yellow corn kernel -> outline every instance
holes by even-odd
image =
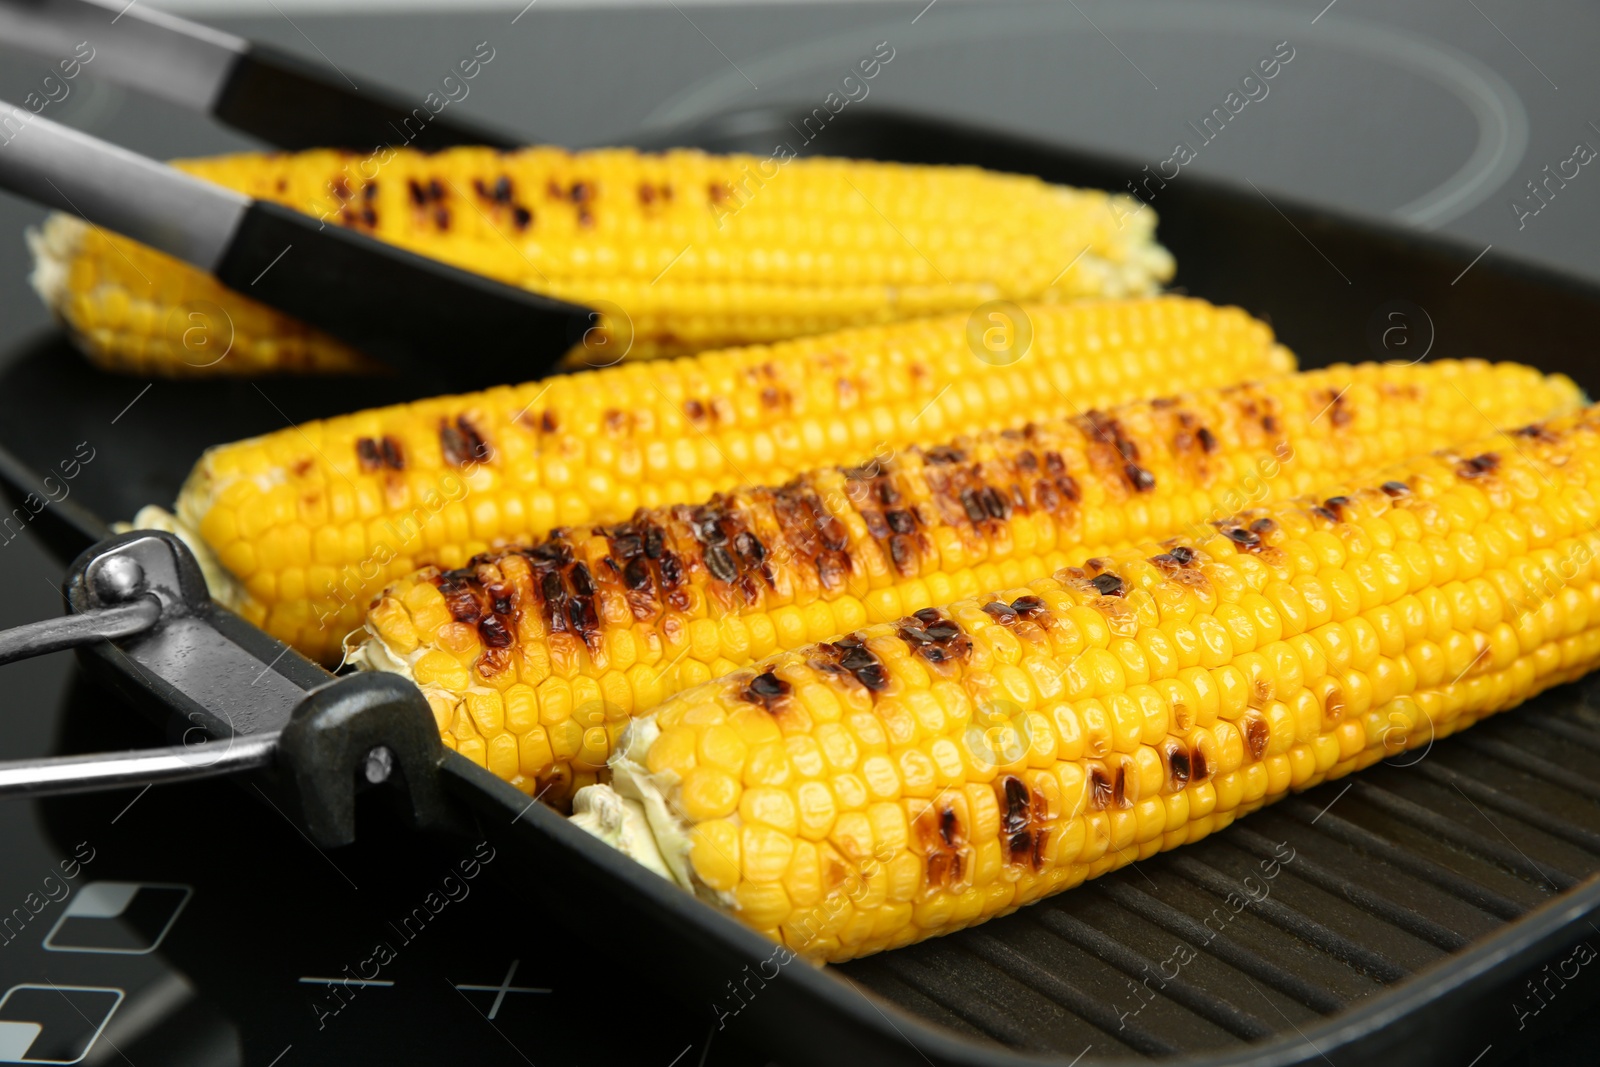
[[[725,772],[711,767],[701,766],[691,771],[685,777],[681,787],[681,800],[686,817],[696,821],[711,818],[718,818],[732,813],[738,806],[741,790],[738,780]]]
[[[738,828],[724,819],[699,824],[694,830],[692,847],[689,858],[697,876],[709,886],[722,891],[732,891],[740,882],[740,834]]]

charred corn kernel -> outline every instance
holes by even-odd
[[[686,784],[639,766],[660,746],[676,744],[692,709],[761,711],[793,744],[819,733],[794,694],[803,686],[827,686],[866,717],[883,718],[935,686],[957,686],[980,704],[1010,667],[991,654],[987,630],[1002,626],[1018,646],[1018,666],[1061,671],[1058,639],[1086,610],[1110,617],[1129,611],[1141,632],[1180,617],[1190,623],[1246,610],[1269,637],[1283,628],[1257,591],[1277,582],[1302,593],[1332,572],[1303,570],[1318,534],[1329,534],[1349,550],[1338,571],[1359,584],[1376,545],[1446,545],[1458,564],[1499,529],[1506,547],[1470,589],[1443,566],[1421,587],[1374,581],[1369,614],[1413,598],[1450,608],[1433,640],[1415,629],[1406,643],[1455,670],[1417,672],[1395,683],[1390,697],[1362,712],[1350,697],[1383,657],[1363,653],[1362,625],[1346,624],[1347,663],[1283,670],[1270,644],[1207,670],[1240,679],[1250,697],[1236,719],[1189,727],[1175,686],[1153,690],[1164,705],[1166,727],[1158,737],[1139,730],[1136,751],[1084,757],[1059,723],[1116,718],[1152,691],[1139,683],[1096,695],[1073,694],[1054,713],[1029,720],[1031,731],[1060,731],[1053,762],[1033,770],[1003,759],[985,734],[949,724],[943,737],[997,773],[969,776],[922,797],[893,777],[864,812],[838,816],[829,838],[840,858],[805,870],[805,895],[779,898],[782,829],[738,814],[726,821],[758,835],[769,864],[745,862],[739,884],[689,868],[687,887],[813,959],[840,960],[956,929],[1224,827],[1263,804],[1441,737],[1600,665],[1600,543],[1600,507],[1589,489],[1600,477],[1600,406],[1507,436],[1409,460],[1323,498],[1301,498],[1240,512],[1186,535],[1104,555],[1090,566],[863,629],[843,639],[792,650],[673,697],[631,725],[611,769],[640,798],[657,797],[670,815],[655,832],[670,857],[683,854],[701,831],[684,803]],[[1535,645],[1508,650],[1505,663],[1490,660],[1491,634],[1530,616],[1539,619]],[[901,738],[866,763],[920,753],[919,741]],[[775,806],[770,790],[752,790],[751,810]],[[1160,606],[1148,616],[1134,602],[1144,595]]]
[[[1173,273],[1172,257],[1154,240],[1155,212],[1135,209],[1127,195],[1064,187],[1028,177],[965,167],[923,166],[822,158],[789,160],[778,182],[758,157],[675,150],[655,155],[621,148],[576,152],[537,146],[511,152],[464,147],[436,153],[400,150],[364,160],[334,151],[235,154],[176,163],[194,175],[504,282],[601,308],[606,316],[574,355],[611,361],[785,338],[972,307],[996,300],[1055,302],[1151,293]],[[366,370],[371,365],[332,339],[220,286],[206,274],[129,240],[114,238],[69,216],[55,216],[32,239],[35,287],[98,363],[141,373],[232,374]],[[1025,327],[998,313],[979,322],[982,343],[1000,360],[1014,350]]]
[[[883,583],[907,614],[931,607],[928,579],[947,565],[930,547],[941,535],[962,541],[968,566],[951,579],[977,587],[987,563],[1004,556],[1010,585],[1045,576],[1065,554],[1100,554],[1126,545],[1086,540],[1091,517],[1126,510],[1131,502],[1203,502],[1195,521],[1231,512],[1242,497],[1281,495],[1471,436],[1487,416],[1506,423],[1570,408],[1577,400],[1572,383],[1517,366],[1442,362],[1408,367],[1341,367],[1114,408],[1053,423],[965,438],[937,448],[913,448],[863,467],[822,469],[774,489],[740,489],[704,505],[642,509],[627,523],[557,533],[533,548],[488,553],[458,572],[423,571],[388,589],[370,615],[361,665],[400,670],[445,646],[464,670],[438,677],[467,681],[450,699],[505,679],[538,686],[544,675],[520,676],[513,650],[535,644],[537,668],[581,686],[612,671],[610,634],[622,629],[663,645],[682,644],[660,676],[664,696],[752,661],[752,646],[730,620],[770,619],[779,651],[847,632],[835,623],[808,625],[804,616],[859,601],[869,583]],[[991,739],[996,769],[1030,757],[1025,725],[1042,698],[1078,700],[1089,754],[1098,758],[1137,749],[1147,720],[1126,697],[1164,670],[1144,650],[1170,623],[1174,645],[1193,649],[1201,675],[1185,728],[1239,719],[1272,699],[1261,677],[1287,678],[1292,669],[1276,667],[1285,626],[1266,590],[1274,573],[1251,558],[1206,566],[1207,585],[1228,600],[1203,613],[1151,563],[1123,578],[1101,573],[1093,557],[1080,572],[1105,594],[1096,604],[1063,605],[1075,641],[1088,646],[1064,671],[1023,667],[1025,648],[1008,624],[1046,604],[982,605],[1000,622],[973,632],[994,684],[974,713],[977,727]],[[1331,670],[1370,670],[1378,635],[1358,613],[1365,599],[1398,595],[1402,586],[1373,581],[1365,594],[1348,574],[1372,569],[1369,560],[1349,559],[1318,574],[1322,588],[1338,589],[1350,615],[1311,631]],[[863,779],[873,796],[937,790],[942,760],[929,749],[862,763]],[[943,713],[930,691],[878,709],[893,746],[941,734]],[[415,594],[413,586],[438,587],[453,622],[432,638],[387,640],[386,627],[402,624],[413,601],[437,613],[436,599]],[[795,696],[814,724],[835,722],[843,712],[834,689],[803,684]],[[1469,650],[1409,649],[1416,671],[1428,685]],[[1137,541],[1175,532],[1128,519],[1117,536]],[[1031,555],[1016,550],[1018,528],[1037,534]],[[700,762],[721,763],[711,753],[703,736]],[[1245,528],[1236,538],[1259,542],[1261,533]],[[917,658],[896,669],[923,671]],[[1346,695],[1365,700],[1371,687]]]
[[[704,354],[690,359],[625,366],[337,417],[210,450],[200,459],[180,493],[174,516],[147,507],[134,523],[182,532],[205,560],[213,595],[264,629],[324,663],[338,662],[345,636],[360,627],[368,604],[387,584],[426,564],[455,569],[496,545],[525,542],[559,526],[581,527],[625,519],[639,507],[698,502],[738,484],[777,484],[815,466],[895,455],[912,442],[1065,417],[1085,403],[1114,404],[1166,390],[1205,388],[1285,372],[1293,363],[1265,326],[1239,311],[1185,298],[1167,297],[1028,309],[1034,337],[1026,358],[1005,367],[983,362],[968,347],[965,316],[845,331],[822,338]],[[299,587],[282,585],[267,548],[312,525],[297,508],[327,509],[327,525],[316,526],[318,577]],[[899,599],[880,605],[867,582],[852,601],[833,601],[834,618],[785,617],[787,647],[808,639],[812,621],[840,633],[869,619],[898,617]],[[677,478],[644,461],[673,443],[705,445]],[[501,519],[491,530],[465,522],[466,508],[494,504]],[[771,627],[751,630],[749,656],[770,653]],[[419,624],[428,632],[451,620],[441,598]],[[839,437],[801,435],[806,423],[839,427]],[[952,386],[964,381],[998,385],[967,397]],[[864,562],[884,574],[891,561],[884,555]],[[751,437],[783,446],[741,450]],[[715,638],[736,648],[733,634]]]

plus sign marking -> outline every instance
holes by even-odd
[[[493,992],[495,996],[489,1009],[486,1014],[487,1019],[494,1020],[503,1004],[507,994],[513,993],[532,994],[547,994],[551,992],[549,988],[524,987],[511,985],[521,960],[513,960],[500,984],[493,985],[462,983],[453,985],[455,989],[464,993],[471,992]]]

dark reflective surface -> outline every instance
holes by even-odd
[[[535,10],[513,26],[514,9],[389,16],[274,14],[228,25],[311,56],[302,28],[332,60],[421,95],[471,41],[492,40],[501,55],[464,106],[476,116],[573,144],[616,141],[669,113],[680,120],[761,101],[819,102],[841,70],[882,36],[902,50],[861,109],[911,106],[1157,162],[1292,17],[1297,63],[1195,166],[1202,173],[1376,213],[1393,210],[1444,178],[1470,153],[1473,131],[1459,100],[1418,77],[1416,65],[1362,59],[1317,39],[1318,28],[1381,20],[1472,57],[1509,85],[1529,131],[1502,186],[1449,225],[1472,253],[1496,245],[1461,284],[1502,255],[1530,255],[1600,274],[1593,236],[1600,198],[1582,177],[1522,228],[1507,207],[1524,183],[1585,138],[1600,71],[1589,59],[1600,14],[1570,2],[1523,12],[1503,4],[1418,3],[1396,11],[1357,1],[1271,4],[1274,20],[1238,20],[1239,4],[1199,32],[1141,31],[1085,2],[1115,46],[1064,4],[1022,5],[975,38],[949,38],[939,21],[953,9],[967,25],[988,15],[946,0],[931,8],[913,4],[722,6],[687,10]],[[252,792],[227,782],[0,807],[0,928],[17,907],[29,914],[0,945],[0,995],[15,985],[62,986],[54,1008],[34,989],[0,1005],[0,1050],[31,1017],[60,1058],[69,1058],[110,987],[125,993],[87,1062],[261,1064],[380,1062],[695,1064],[707,1046],[709,1011],[672,1005],[668,988],[637,960],[591,958],[577,900],[539,903],[492,862],[378,973],[395,985],[360,987],[335,1015],[328,988],[299,982],[363,966],[390,922],[402,922],[471,850],[471,842],[427,842],[377,823],[354,851],[321,857]],[[44,327],[47,318],[24,282],[27,258],[16,233],[38,213],[9,200],[0,205],[0,337],[11,348],[0,374],[0,442],[44,471],[93,448],[69,495],[0,547],[0,626],[59,611],[59,567],[41,546],[64,551],[93,534],[94,517],[127,518],[142,503],[168,503],[201,448],[312,417],[405,398],[398,383],[311,381],[176,383],[98,375]],[[1550,321],[1548,308],[1482,290],[1442,316],[1436,301],[1457,301],[1459,267],[1394,278],[1316,238],[1319,254],[1291,230],[1183,229],[1184,178],[1158,203],[1192,291],[1242,302],[1273,319],[1302,354],[1320,359],[1410,358],[1414,350],[1374,352],[1372,337],[1439,338],[1438,356],[1487,351],[1563,369],[1592,384],[1588,314]],[[0,755],[14,756],[154,741],[126,710],[76,680],[68,656],[6,667],[0,678]],[[246,147],[243,139],[164,106],[82,78],[50,115],[160,156]],[[1579,988],[1480,1062],[1589,1063],[1597,1028],[1581,1020],[1596,998]],[[81,946],[102,935],[124,950],[163,940],[150,954],[46,952],[43,942],[89,881],[154,884],[97,895],[57,941]],[[45,64],[5,54],[0,96],[18,100],[36,84]],[[906,154],[906,148],[838,141],[821,142],[824,151]],[[707,1061],[754,1063],[717,1035]],[[59,866],[83,843],[95,857],[68,881]],[[1550,364],[1549,329],[1562,332],[1574,361]],[[728,143],[769,151],[760,121]],[[1330,333],[1297,313],[1335,306]],[[553,989],[551,994],[507,992],[494,1011],[500,985]],[[763,87],[754,91],[717,54],[723,52]],[[1117,187],[1134,174],[1113,167],[1102,182]],[[1273,287],[1270,299],[1242,285],[1248,276]],[[1387,333],[1399,309],[1409,333]]]

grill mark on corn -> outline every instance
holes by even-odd
[[[984,605],[983,610],[1002,625],[1013,625],[1019,617],[1017,612],[1010,605],[1000,601],[993,601]]]
[[[1491,452],[1487,452],[1462,461],[1458,464],[1456,469],[1458,476],[1464,479],[1477,479],[1493,473],[1498,470],[1501,461],[1498,454]]]
[[[738,573],[732,558],[724,547],[720,545],[713,545],[706,548],[704,558],[708,569],[713,577],[721,581],[731,583],[737,580]]]
[[[531,434],[555,434],[555,411],[545,411],[541,414],[535,414],[531,411],[518,411],[517,418],[511,420]],[[611,416],[622,413],[615,413],[608,411],[602,421],[607,430],[611,430]]]
[[[1193,772],[1193,767],[1190,755],[1182,743],[1174,739],[1169,739],[1162,747],[1161,752],[1166,771],[1167,788],[1169,792],[1176,792],[1185,788],[1191,779]]]
[[[464,467],[474,461],[487,462],[491,457],[491,450],[486,441],[466,415],[456,416],[454,426],[444,419],[440,420],[438,432],[442,455],[447,463],[459,467]]]
[[[971,638],[953,621],[934,608],[920,609],[909,617],[900,621],[897,634],[913,653],[947,673],[958,663],[969,656],[973,647]]]
[[[514,186],[509,176],[502,174],[494,182],[492,188],[486,184],[482,178],[474,178],[473,185],[480,198],[495,204],[505,205],[512,202]]]
[[[945,798],[937,807],[930,803],[917,816],[915,822],[916,841],[925,859],[927,880],[930,885],[945,888],[956,888],[962,885],[965,871],[966,832],[952,802]]]
[[[641,205],[647,208],[654,206],[657,202],[670,203],[673,198],[673,189],[669,183],[653,184],[649,182],[640,182],[637,188],[637,195]]]
[[[1349,394],[1349,386],[1338,390],[1332,389],[1326,390],[1323,410],[1325,410],[1332,426],[1337,427],[1344,427],[1353,421],[1355,415],[1350,408],[1348,400]]]
[[[685,581],[685,574],[683,566],[677,554],[671,551],[663,551],[656,563],[660,586],[664,603],[681,611],[688,611],[691,602],[683,588]]]
[[[819,655],[813,659],[813,665],[824,672],[839,676],[847,675],[872,693],[880,693],[888,688],[890,677],[882,661],[857,637],[848,636],[818,647]]]
[[[1550,431],[1544,423],[1534,423],[1512,431],[1514,436],[1525,438],[1545,444],[1554,444],[1560,442],[1560,437]]]
[[[506,177],[502,176],[496,183],[494,190],[494,198],[497,203],[504,205],[509,205],[514,226],[519,230],[526,229],[534,219],[534,214],[532,210],[521,203],[513,202],[512,195],[512,185]]]
[[[357,461],[364,472],[373,472],[385,469],[399,471],[406,469],[401,443],[391,435],[385,435],[379,439],[364,436],[356,440]]]
[[[1013,864],[1027,864],[1036,870],[1041,868],[1051,829],[1048,807],[1043,798],[1029,788],[1025,782],[1013,775],[1006,775],[997,785],[997,797],[1001,810],[1000,836],[1004,846],[1006,862]]]
[[[1001,780],[1001,798],[1004,803],[1001,829],[1003,834],[1016,834],[1026,830],[1029,823],[1030,796],[1027,786],[1018,778],[1008,775]]]
[[[790,683],[778,678],[772,671],[767,671],[754,677],[741,693],[742,699],[761,706],[770,713],[778,713],[791,691]]]
[[[1103,596],[1113,596],[1120,597],[1125,595],[1124,580],[1116,574],[1108,573],[1097,576],[1089,581]]]
[[[425,184],[416,178],[408,179],[407,188],[414,215],[424,225],[430,224],[441,232],[450,230],[452,216],[449,208],[444,202],[447,196],[446,187],[436,178],[429,179]],[[371,227],[376,227],[377,221],[372,206],[365,208],[363,221]],[[369,194],[374,186],[368,185]]]
[[[1343,720],[1346,702],[1342,689],[1330,684],[1326,692],[1324,707],[1324,720],[1330,724],[1337,724]]]
[[[1256,715],[1248,717],[1245,721],[1244,735],[1248,751],[1253,762],[1264,758],[1270,738],[1270,730],[1264,718]]]
[[[1111,776],[1102,764],[1095,762],[1089,772],[1089,794],[1088,803],[1091,810],[1102,811],[1113,805],[1119,786],[1114,783]]]
[[[505,616],[510,615],[515,609],[515,590],[503,584],[495,584],[485,583],[485,591],[488,596],[491,609],[496,615]]]
[[[1260,533],[1248,527],[1225,520],[1217,520],[1212,523],[1242,551],[1259,552],[1264,544]],[[1336,513],[1328,512],[1336,520]]]
[[[516,626],[522,610],[515,588],[501,579],[500,565],[513,556],[520,557],[528,566],[531,589],[547,634],[572,634],[582,639],[593,654],[599,651],[601,634],[596,600],[598,589],[588,564],[574,559],[569,546],[555,539],[539,545],[510,552],[488,553],[473,558],[465,568],[441,573],[433,578],[456,621],[476,625],[484,651],[476,664],[480,673],[489,678],[511,665],[507,650],[515,643]],[[564,536],[565,531],[554,531],[553,538]]]
[[[508,648],[512,642],[512,634],[503,619],[495,615],[490,615],[479,619],[478,626],[480,636],[485,647],[491,649],[501,649]]]
[[[1137,441],[1127,433],[1121,419],[1097,410],[1091,410],[1071,420],[1082,433],[1096,443],[1089,452],[1097,466],[1113,467],[1119,471],[1128,487],[1137,493],[1153,490],[1157,484],[1154,475],[1140,464],[1141,453]]]

